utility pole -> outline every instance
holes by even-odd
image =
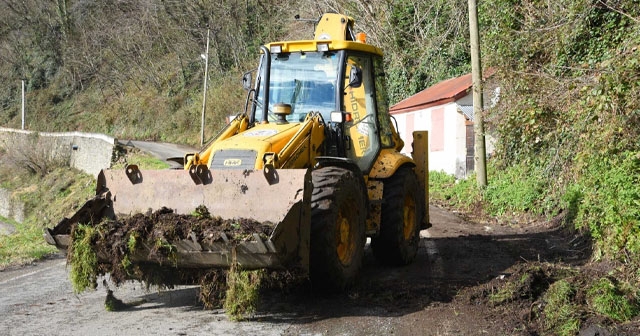
[[[206,109],[207,91],[208,68],[209,50],[209,39],[210,29],[207,29],[207,35],[206,50],[204,55],[205,63],[204,79],[203,92],[203,103],[202,108],[201,125],[200,146],[203,147],[204,145],[204,136],[205,114]]]
[[[479,188],[485,188],[487,185],[486,160],[486,153],[484,127],[482,79],[482,72],[480,56],[479,37],[477,6],[476,0],[468,0],[471,56],[473,91],[474,131],[475,141],[474,156],[477,184]]]
[[[22,88],[22,97],[21,104],[22,102],[21,115],[22,119],[21,124],[21,129],[24,130],[25,130],[25,80],[23,79],[21,80]]]

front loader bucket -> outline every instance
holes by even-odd
[[[71,227],[76,223],[98,222],[103,217],[114,219],[139,213],[147,214],[165,207],[173,210],[178,214],[191,214],[201,205],[206,206],[211,215],[227,219],[247,218],[273,226],[271,235],[265,240],[256,234],[241,242],[233,242],[226,240],[206,243],[192,238],[170,242],[176,249],[175,267],[199,268],[230,267],[233,262],[243,269],[278,268],[297,265],[307,270],[309,254],[311,175],[307,169],[282,169],[265,174],[260,170],[211,170],[204,173],[205,179],[194,178],[185,170],[152,170],[140,171],[133,167],[125,171],[103,170],[98,177],[97,196],[88,202],[71,218],[62,220],[55,228],[45,230],[45,240],[61,249],[67,249],[70,244]],[[144,249],[132,255],[132,261],[142,263],[155,262]],[[106,258],[98,256],[101,261]]]

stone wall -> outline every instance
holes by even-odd
[[[45,157],[49,160],[61,162],[90,174],[97,176],[101,169],[110,168],[115,148],[116,139],[103,134],[75,132],[53,133],[27,131],[4,128],[0,128],[0,147],[19,149],[20,155],[27,156],[32,155]]]
[[[46,162],[65,164],[78,169],[96,177],[102,168],[110,168],[115,149],[116,139],[102,134],[97,134],[77,132],[53,133],[35,132],[4,128],[0,128],[0,147],[11,151],[10,158],[21,164],[28,162],[35,162],[39,164]],[[24,205],[16,199],[12,199],[11,192],[0,188],[0,216],[13,219],[21,223],[24,219]]]

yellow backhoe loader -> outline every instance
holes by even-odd
[[[104,170],[99,174],[95,198],[87,202],[76,214],[45,232],[45,240],[61,249],[67,249],[71,242],[71,229],[79,223],[96,223],[105,218],[112,219],[167,207],[180,214],[190,214],[202,204],[214,215],[225,219],[246,218],[269,224],[272,228],[270,236],[266,238],[256,235],[235,244],[226,241],[206,242],[189,239],[170,242],[176,252],[171,267],[182,269],[230,268],[232,262],[242,269],[277,269],[298,268],[308,272],[313,284],[339,290],[352,284],[360,268],[367,236],[371,238],[371,247],[377,260],[384,264],[399,265],[410,263],[417,253],[420,229],[428,227],[426,133],[415,132],[412,158],[399,153],[404,145],[388,112],[382,54],[380,49],[366,43],[364,33],[354,34],[353,18],[338,14],[325,14],[318,20],[314,40],[273,42],[261,47],[261,56],[258,69],[244,75],[243,82],[248,93],[245,111],[237,116],[199,153],[189,153],[183,158],[184,170],[140,170],[133,164],[123,170]],[[153,263],[146,253],[132,256],[132,263]]]

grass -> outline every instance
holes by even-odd
[[[63,218],[70,215],[90,198],[95,187],[93,177],[70,168],[58,168],[42,178],[36,175],[20,174],[13,180],[14,190],[14,198],[24,203],[26,219],[21,223],[8,219],[1,219],[17,228],[15,233],[7,236],[0,236],[0,270],[10,266],[23,265],[43,258],[56,252],[56,248],[47,244],[43,237],[43,228],[48,227],[53,227]]]
[[[544,322],[545,328],[553,334],[561,336],[567,335],[576,335],[580,327],[580,315],[579,308],[572,302],[575,295],[575,289],[571,283],[566,280],[559,280],[552,284],[544,295],[544,300],[546,303],[543,313],[545,318]]]
[[[250,271],[240,270],[236,267],[232,266],[227,275],[227,289],[223,306],[226,312],[232,320],[241,320],[245,315],[252,314],[256,311],[259,298],[259,290],[263,273],[262,271]]]
[[[523,273],[520,278],[513,281],[507,281],[503,287],[499,289],[495,292],[491,293],[488,298],[490,304],[495,305],[499,305],[508,302],[516,300],[522,293],[521,291],[523,286],[530,280],[531,276],[529,273]]]
[[[142,152],[138,150],[132,150],[127,153],[126,158],[122,160],[118,160],[110,169],[123,169],[129,164],[134,164],[138,165],[139,169],[159,170],[171,168],[169,164],[149,154]]]
[[[79,224],[72,234],[72,244],[68,255],[68,259],[70,266],[70,276],[72,285],[75,293],[81,293],[88,289],[94,289],[97,287],[98,265],[98,261],[97,256],[92,246],[92,241],[97,232],[96,228],[92,226]]]
[[[587,291],[588,303],[591,309],[600,314],[619,322],[627,321],[638,314],[640,310],[637,300],[637,293],[627,290],[615,282],[608,278],[604,277],[594,282]]]
[[[482,195],[480,191],[476,186],[474,177],[458,180],[452,175],[450,175],[442,171],[429,171],[429,194],[430,200],[434,200],[440,202],[444,202],[451,206],[467,210],[471,208],[473,204],[482,200]]]
[[[42,229],[36,226],[25,223],[19,223],[7,218],[0,217],[0,221],[13,225],[17,229],[12,235],[0,236],[0,270],[4,269],[9,266],[29,263],[43,258],[57,251],[56,248],[49,245],[44,241]]]

